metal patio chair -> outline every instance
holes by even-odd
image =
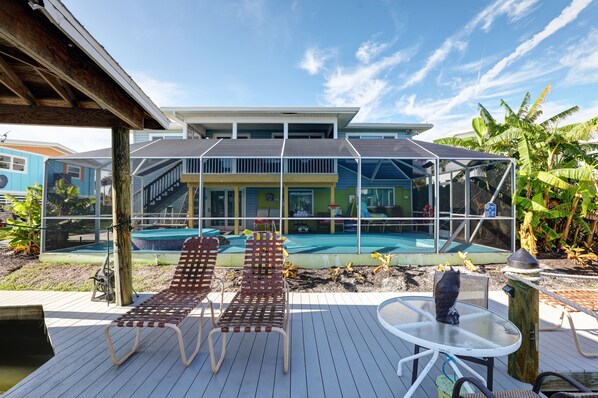
[[[226,351],[226,333],[249,332],[278,332],[283,336],[284,372],[288,372],[290,318],[289,307],[289,293],[288,286],[283,276],[283,241],[272,233],[264,232],[255,232],[246,242],[246,248],[241,288],[224,311],[220,313],[218,319],[214,319],[214,311],[212,307],[212,314],[214,329],[209,333],[208,338],[213,373],[218,372],[224,359]],[[218,332],[222,333],[222,346],[220,358],[216,363],[213,341],[213,335]]]
[[[488,310],[488,303],[489,277],[482,275],[460,273],[460,285],[459,294],[456,301],[458,301],[477,306]],[[459,356],[459,358],[485,366],[487,369],[487,379],[488,388],[492,389],[493,383],[494,357],[481,358],[465,356]],[[418,372],[418,358],[413,361],[412,378],[412,385],[417,378]],[[442,277],[443,272],[436,271],[434,274],[434,288]],[[421,346],[415,345],[414,350],[414,354],[419,353]]]
[[[598,394],[593,392],[575,380],[568,376],[553,372],[545,372],[538,375],[531,391],[529,390],[509,390],[492,392],[489,388],[485,387],[478,379],[471,377],[463,377],[458,379],[453,386],[452,398],[481,398],[485,397],[490,398],[537,398],[541,397],[540,392],[542,384],[545,378],[549,376],[557,377],[568,383],[579,392],[558,392],[552,395],[551,398],[559,398],[590,397],[597,398]],[[460,394],[461,388],[465,382],[473,384],[480,392],[470,393],[463,395]]]
[[[140,342],[142,328],[167,327],[173,329],[177,336],[183,365],[188,366],[198,353],[201,343],[202,320],[206,306],[202,307],[201,316],[198,322],[198,333],[196,347],[192,354],[187,357],[181,331],[178,326],[200,303],[207,299],[207,295],[211,292],[211,286],[219,245],[218,239],[214,237],[193,237],[185,240],[177,267],[169,288],[162,291],[135,307],[106,326],[105,335],[112,362],[118,366],[127,360],[136,350]],[[137,328],[135,341],[131,350],[121,358],[117,359],[111,337],[109,332],[111,327],[124,327]]]

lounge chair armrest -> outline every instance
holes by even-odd
[[[220,299],[220,303],[219,312],[221,313],[223,309],[224,287],[225,289],[225,279],[222,277],[216,277],[215,280],[215,287],[218,288],[219,286],[221,295]]]
[[[567,382],[576,388],[581,392],[592,392],[584,386],[574,379],[566,375],[561,374],[554,372],[543,372],[537,377],[533,387],[533,392],[539,393],[541,389],[541,385],[546,377],[553,376],[557,377]]]
[[[452,398],[461,398],[460,392],[462,387],[465,382],[468,382],[472,384],[483,394],[487,397],[491,398],[495,398],[495,395],[485,386],[477,379],[472,377],[461,377],[456,381],[454,385],[452,394]]]

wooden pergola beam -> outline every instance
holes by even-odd
[[[0,54],[0,82],[10,90],[16,95],[27,102],[30,105],[38,105],[34,96],[27,87],[22,81],[16,74],[12,68],[4,59]]]
[[[71,104],[72,107],[76,108],[78,105],[76,98],[69,86],[59,79],[49,73],[48,72],[38,68],[36,68],[37,73],[43,78],[62,99]]]
[[[93,62],[89,58],[86,54],[77,47],[60,38],[53,27],[45,24],[32,13],[27,2],[16,0],[3,0],[0,9],[0,36],[33,59],[53,74],[77,89],[122,120],[126,126],[135,129],[144,129],[144,112],[128,95],[122,88],[118,87],[110,77]]]
[[[80,127],[81,126],[102,128],[125,127],[125,123],[117,117],[107,111],[99,109],[66,108],[64,107],[36,107],[13,105],[0,105],[0,119],[2,123],[13,124],[48,125],[56,125]]]

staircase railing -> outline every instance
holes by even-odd
[[[180,180],[183,168],[182,166],[182,162],[178,162],[145,187],[143,192],[144,200],[144,209],[148,209],[150,206],[154,205],[157,200],[159,200],[169,192],[173,190],[180,185]]]

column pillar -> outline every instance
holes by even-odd
[[[112,191],[113,213],[113,240],[116,298],[117,305],[124,306],[132,303],[132,254],[131,233],[129,229],[131,222],[131,189],[129,129],[115,126],[112,130]]]

